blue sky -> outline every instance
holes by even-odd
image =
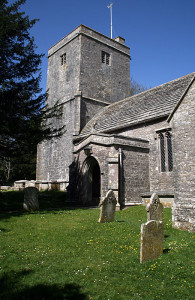
[[[132,77],[139,83],[147,87],[153,87],[188,74],[195,71],[195,0],[117,0],[113,1],[113,37],[120,36],[126,39],[126,45],[130,47],[131,55],[130,72]],[[33,28],[31,33],[35,38],[35,42],[37,46],[37,52],[45,54],[42,65],[42,80],[41,84],[44,92],[46,88],[47,64],[47,52],[49,48],[81,24],[83,24],[105,35],[110,36],[110,10],[106,7],[111,2],[108,0],[27,0],[25,5],[21,8],[32,18],[39,18],[40,20]]]

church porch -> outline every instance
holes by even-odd
[[[74,162],[71,167],[70,186],[70,198],[73,198],[85,205],[98,205],[110,189],[114,191],[117,201],[117,208],[119,209],[131,205],[141,204],[141,192],[149,189],[149,161],[148,157],[149,149],[148,142],[144,140],[113,135],[103,134],[92,134],[81,141],[74,139],[74,155],[75,157]]]

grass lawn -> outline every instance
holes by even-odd
[[[140,241],[140,232],[141,224],[146,222],[146,214],[145,207],[139,206],[116,212],[114,223],[98,224],[99,209],[61,208],[64,203],[63,194],[41,194],[40,205],[43,209],[35,213],[27,213],[21,210],[15,211],[21,206],[23,193],[6,193],[1,201],[0,228],[0,299],[99,299],[103,300],[132,299],[194,299],[194,233],[180,231],[171,228],[171,212],[169,208],[164,209],[164,254],[158,258],[143,264],[139,263]],[[51,203],[56,209],[44,210]]]

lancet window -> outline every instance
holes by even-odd
[[[171,172],[173,169],[173,162],[172,143],[172,136],[170,131],[163,131],[158,134],[159,138],[160,157],[160,168],[161,172]]]

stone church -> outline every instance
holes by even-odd
[[[147,201],[153,192],[157,192],[164,206],[172,204],[173,226],[182,229],[195,230],[194,206],[195,207],[195,74],[193,73],[130,97],[130,49],[125,44],[125,40],[120,37],[113,39],[83,25],[81,25],[48,50],[48,70],[47,75],[48,105],[52,106],[58,101],[63,113],[62,118],[53,120],[53,127],[65,125],[65,131],[62,137],[43,142],[38,145],[37,158],[37,182],[39,189],[56,188],[67,191],[70,200],[79,202],[85,205],[97,205],[106,194],[108,190],[112,189],[116,195],[118,208],[140,204]]]

